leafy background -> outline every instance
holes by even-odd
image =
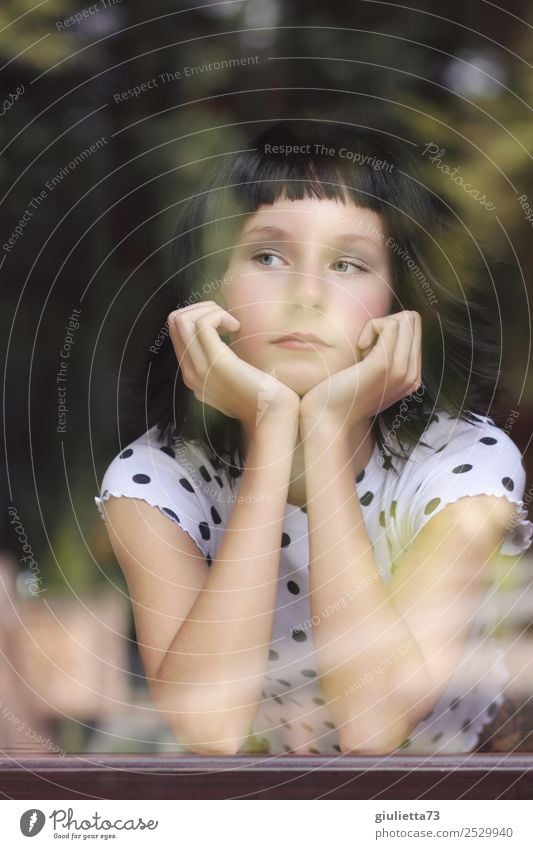
[[[387,117],[393,130],[406,138],[439,143],[451,163],[497,206],[490,214],[434,167],[428,167],[428,182],[452,195],[474,237],[502,259],[494,275],[495,333],[502,322],[502,380],[508,392],[509,411],[517,410],[510,433],[523,452],[529,483],[533,469],[530,443],[533,420],[533,380],[529,363],[532,230],[516,198],[524,193],[533,200],[532,148],[533,47],[531,5],[525,0],[502,6],[480,0],[445,4],[376,2],[250,0],[218,3],[155,0],[148,7],[126,0],[83,6],[58,0],[4,0],[0,8],[0,85],[4,111],[0,121],[3,244],[36,194],[78,154],[103,136],[107,144],[66,175],[34,214],[10,253],[2,252],[2,352],[3,374],[2,547],[19,561],[20,551],[7,517],[8,504],[16,504],[48,593],[73,597],[99,590],[125,596],[126,588],[93,501],[106,465],[119,449],[116,416],[117,377],[131,374],[164,320],[161,310],[173,224],[179,203],[193,191],[207,159],[238,148],[265,121],[285,117],[326,119],[341,112],[347,121],[371,126]],[[74,307],[82,310],[68,371],[67,433],[58,435],[56,376],[67,319]],[[62,717],[53,727],[67,747],[88,747],[96,725]],[[255,65],[185,74],[185,69],[246,55],[260,57]],[[122,102],[117,95],[131,87],[180,70],[182,76]],[[128,625],[128,671],[136,688],[142,680],[131,620]],[[83,14],[80,23],[63,23],[76,12]],[[25,90],[11,106],[10,96],[22,85]]]

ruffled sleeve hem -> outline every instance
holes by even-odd
[[[532,542],[533,536],[533,523],[527,519],[527,512],[522,501],[517,504],[517,508],[514,520],[512,524],[508,529],[501,547],[501,553],[507,555],[513,556],[521,554],[529,548]]]
[[[201,553],[205,560],[209,552],[203,549],[194,532],[194,522],[189,528],[187,525],[186,517],[182,517],[178,520],[177,515],[168,508],[164,508],[159,504],[145,495],[141,496],[136,494],[135,496],[117,491],[105,490],[101,497],[95,496],[94,501],[103,520],[107,521],[104,502],[108,501],[110,497],[132,497],[145,502],[153,507],[157,507],[160,512],[167,518],[183,529],[193,540]]]

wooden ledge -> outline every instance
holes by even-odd
[[[222,757],[198,755],[156,754],[124,755],[72,754],[67,756],[19,754],[13,753],[0,755],[0,792],[3,799],[317,799],[531,799],[533,794],[533,754],[511,754],[507,753],[421,756],[395,755],[386,757],[316,756],[267,755]]]

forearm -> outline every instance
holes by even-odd
[[[294,426],[258,428],[250,443],[236,501],[216,557],[210,568],[207,580],[170,646],[159,671],[158,681],[153,689],[170,722],[185,743],[205,744],[206,750],[235,751],[247,734],[261,698],[261,690],[268,660],[279,571],[280,544],[298,422]]]
[[[412,632],[392,601],[385,583],[379,573],[354,482],[348,441],[332,440],[315,430],[314,438],[305,440],[305,460],[309,532],[311,608],[318,669],[326,702],[338,730],[343,750],[360,747],[371,751],[399,743],[415,712],[425,712],[421,700],[429,689],[429,678],[422,653]]]

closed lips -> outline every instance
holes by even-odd
[[[295,333],[282,336],[273,341],[278,342],[290,340],[296,340],[318,344],[325,345],[327,344],[319,337],[313,334],[309,333]]]

